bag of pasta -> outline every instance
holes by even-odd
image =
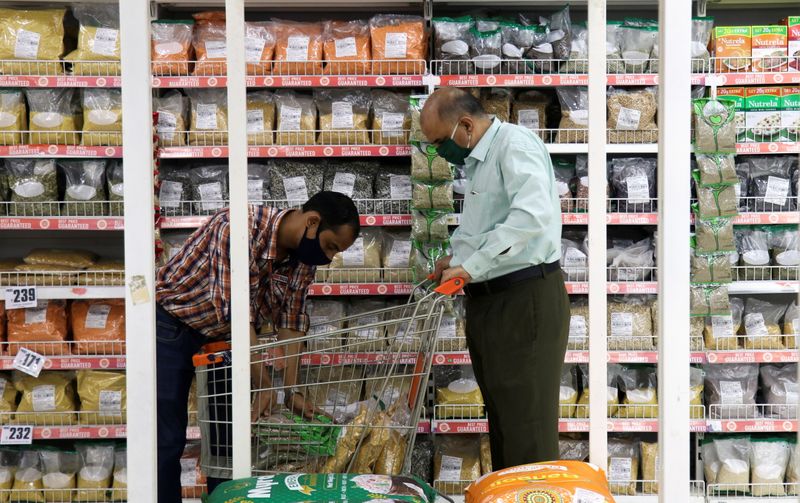
[[[247,132],[249,145],[272,145],[275,116],[275,106],[272,93],[264,90],[252,91],[247,93]]]
[[[372,143],[383,145],[405,145],[408,141],[408,131],[411,126],[411,119],[409,113],[409,98],[407,94],[380,89],[375,89],[370,92],[373,112],[372,121]]]
[[[227,125],[228,117],[226,89],[187,89],[186,91],[190,99],[191,107],[191,124],[188,139],[190,145],[203,146],[209,146],[226,145],[228,141]]]
[[[277,132],[276,143],[280,145],[312,145],[316,143],[317,108],[312,97],[297,93],[293,90],[281,89],[274,94],[277,116]]]
[[[82,161],[61,161],[60,165],[66,181],[62,215],[77,216],[102,216],[107,214],[106,205],[106,182],[105,178],[106,166],[106,160],[84,160]]]
[[[321,75],[323,71],[323,23],[306,23],[282,20],[273,20],[271,26],[274,32],[276,41],[274,56],[273,74],[280,75]]]
[[[772,303],[755,298],[748,298],[745,304],[743,327],[739,333],[744,336],[743,340],[745,349],[772,350],[784,349],[783,339],[780,322],[786,309],[785,305]]]
[[[368,21],[358,20],[352,21],[328,21],[324,22],[323,41],[323,53],[325,62],[324,73],[328,75],[365,75],[370,73],[371,49],[369,27]]]
[[[58,179],[55,159],[7,159],[5,164],[8,184],[10,191],[9,202],[14,203],[9,206],[9,216],[48,216],[57,214],[58,204]]]
[[[57,75],[65,73],[59,59],[64,52],[64,20],[66,8],[50,9],[22,9],[0,8],[0,74],[9,75]]]
[[[124,424],[126,417],[126,380],[125,373],[108,371],[82,370],[77,372],[77,390],[81,403],[79,418],[80,424],[94,424],[98,425],[119,424]]]
[[[319,117],[320,133],[316,143],[326,145],[364,145],[370,142],[368,127],[371,98],[367,91],[356,89],[314,89],[314,101],[318,109]]]
[[[200,76],[223,76],[227,74],[226,20],[224,11],[210,11],[194,14],[195,26],[192,44],[196,55],[196,61],[193,74]]]
[[[658,417],[657,376],[655,368],[651,366],[628,366],[623,368],[620,377],[621,389],[624,394],[623,400],[619,408],[618,417],[641,419]]]
[[[103,355],[118,354],[124,354],[126,349],[125,342],[125,306],[124,301],[117,299],[108,299],[106,300],[74,300],[70,306],[70,320],[73,337],[76,343],[74,347],[77,354],[99,354]]]
[[[67,337],[66,301],[60,300],[39,300],[36,307],[9,310],[7,314],[8,320],[7,333],[9,345],[8,351],[10,355],[15,356],[21,346],[43,355],[59,355],[69,353],[63,342]]]
[[[364,229],[354,243],[346,250],[335,255],[330,265],[327,279],[328,283],[376,283],[381,282],[381,240],[380,229]]]
[[[24,97],[22,91],[17,89],[0,89],[0,146],[15,145],[23,143],[23,131],[27,130],[27,111]]]
[[[105,501],[107,491],[111,486],[114,463],[114,444],[79,444],[77,448],[81,459],[82,467],[78,473],[77,490],[73,498],[73,502],[84,502]]]
[[[154,75],[180,76],[189,75],[189,63],[193,56],[192,37],[194,26],[194,20],[153,20],[151,24],[151,52],[152,70]]]
[[[51,448],[43,448],[39,453],[43,475],[42,479],[44,502],[56,502],[71,501],[72,490],[76,487],[76,476],[80,467],[80,457],[76,451],[62,451]]]
[[[640,455],[639,446],[636,442],[630,440],[618,439],[613,439],[608,441],[608,476],[610,491],[616,495],[620,495],[635,496],[638,477]]]
[[[56,89],[25,89],[28,105],[30,134],[27,142],[34,144],[76,145],[80,142],[80,131],[82,124],[82,118],[79,113],[76,113],[79,106],[77,90],[70,88],[60,88]]]
[[[478,435],[461,435],[449,436],[445,435],[436,437],[436,449],[434,457],[434,476],[433,484],[435,489],[445,494],[461,495],[469,484],[481,477],[480,450]]]
[[[79,4],[72,7],[72,13],[79,22],[78,47],[64,57],[65,61],[72,62],[72,75],[96,75],[103,76],[120,75],[121,69],[119,62],[121,54],[120,49],[120,30],[119,7],[115,4]]]
[[[424,73],[427,53],[427,36],[423,17],[403,15],[388,15],[380,14],[370,18],[370,29],[373,64],[372,73],[378,75],[403,74],[420,75]]]
[[[70,372],[50,371],[41,373],[38,379],[19,372],[14,373],[14,386],[22,394],[13,423],[37,426],[57,426],[74,424],[76,419],[74,412],[78,406],[73,383],[74,374]]]
[[[157,122],[156,129],[159,140],[159,145],[164,147],[181,146],[186,145],[187,120],[189,109],[189,99],[176,90],[170,90],[160,97],[153,98],[153,106],[154,110],[157,114]]]

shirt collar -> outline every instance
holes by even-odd
[[[494,118],[491,125],[485,132],[478,143],[475,146],[468,157],[480,162],[484,161],[497,133],[501,127],[502,121],[496,118]]]
[[[277,242],[279,226],[285,216],[293,210],[289,209],[279,211],[272,224],[272,228],[268,231],[269,241],[262,254],[261,258],[265,260],[276,260],[277,256]]]

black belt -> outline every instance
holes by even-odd
[[[471,283],[466,285],[464,289],[465,294],[470,297],[477,297],[501,292],[511,287],[518,282],[530,279],[542,278],[560,268],[560,263],[557,261],[551,263],[532,266],[493,279],[478,283]]]

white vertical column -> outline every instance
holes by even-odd
[[[127,439],[134,439],[127,444],[128,472],[135,483],[128,488],[129,501],[156,501],[157,474],[156,409],[156,364],[154,264],[154,221],[153,217],[154,197],[150,54],[150,4],[144,1],[120,1],[121,38],[123,130],[124,207],[125,223],[124,237],[126,298],[127,398],[130,404],[135,404],[127,418]],[[130,286],[143,280],[144,284],[138,289],[135,303]],[[140,297],[144,292],[147,296],[144,302]]]
[[[250,349],[249,329],[250,319],[247,169],[246,100],[244,25],[244,0],[226,0],[227,65],[228,75],[227,97],[228,103],[229,180],[230,200],[231,295],[232,373],[232,408],[233,478],[249,477],[251,473],[250,370]]]
[[[589,322],[590,328],[589,355],[590,423],[590,459],[596,466],[607,467],[607,381],[606,377],[607,347],[607,333],[606,234],[606,92],[606,0],[589,0],[588,5],[589,58],[589,127],[588,144],[589,190],[588,212],[589,252]]]
[[[659,5],[659,45],[660,51],[659,96],[658,221],[659,225],[658,246],[659,357],[658,374],[660,468],[659,473],[660,503],[689,501],[691,476],[689,467],[690,453],[689,404],[689,312],[689,238],[690,234],[688,212],[690,201],[690,85],[691,67],[690,42],[692,6],[690,0],[660,0]]]

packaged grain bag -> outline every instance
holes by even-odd
[[[202,76],[217,75],[227,75],[227,50],[225,13],[220,11],[209,11],[194,14],[195,25],[192,43],[196,57],[196,61],[193,74]]]
[[[192,182],[190,178],[190,170],[183,166],[171,166],[167,165],[160,168],[159,173],[159,182],[158,203],[163,213],[170,216],[188,214],[191,210],[189,201],[192,201]]]
[[[316,142],[323,145],[364,145],[370,142],[368,127],[371,100],[369,92],[357,89],[315,89],[314,94],[314,101],[318,110],[319,116],[320,133]]]
[[[317,109],[312,97],[290,90],[282,89],[273,94],[276,106],[276,143],[280,145],[313,145],[316,141],[317,117]]]
[[[797,363],[789,364],[765,364],[760,367],[760,372],[764,402],[770,406],[764,408],[765,415],[779,419],[797,419],[798,397],[800,393],[797,378]]]
[[[23,143],[23,131],[28,129],[28,121],[26,105],[22,90],[16,89],[0,89],[0,146],[17,145]]]
[[[120,89],[101,89],[86,89],[82,90],[83,125],[82,144],[91,146],[114,145],[121,145],[122,139],[122,98]]]
[[[704,385],[705,373],[701,368],[691,367],[690,370],[690,417],[693,419],[705,419],[705,410],[703,407]]]
[[[653,348],[653,327],[651,313],[645,297],[627,296],[623,298],[611,298],[608,304],[608,346],[610,350],[645,350]]]
[[[796,299],[788,307],[784,315],[783,328],[783,332],[786,336],[784,339],[785,345],[787,349],[798,349],[797,339],[800,334],[800,311]]]
[[[7,423],[10,418],[9,414],[16,412],[18,393],[9,375],[5,374],[0,375],[0,425]]]
[[[108,371],[80,370],[77,374],[77,390],[81,403],[79,422],[83,424],[124,424],[126,419],[126,381],[124,373]]]
[[[775,304],[755,298],[748,298],[745,304],[743,323],[743,329],[740,329],[740,333],[745,336],[743,341],[745,349],[758,349],[762,350],[777,349],[785,349],[780,323],[786,308],[784,304]]]
[[[26,255],[23,260],[26,264],[35,265],[73,267],[82,269],[93,265],[97,259],[97,255],[90,251],[75,249],[49,249],[39,248],[33,250]]]
[[[775,267],[772,271],[772,280],[797,280],[798,276],[798,266],[800,266],[800,233],[797,226],[786,225],[788,226],[769,226],[769,244],[772,260]]]
[[[5,164],[7,180],[11,196],[7,199],[12,203],[9,207],[9,216],[50,216],[56,214],[59,189],[56,163],[54,159],[7,159]]]
[[[248,164],[248,200],[251,204],[262,205],[271,200],[270,183],[270,168],[268,165],[256,164],[251,164]]]
[[[189,145],[206,146],[226,145],[228,141],[227,124],[228,120],[227,103],[227,93],[225,89],[186,89],[191,105],[191,114],[190,131],[188,137]]]
[[[748,159],[750,184],[749,189],[749,211],[756,212],[792,211],[797,207],[791,197],[791,179],[793,159],[787,156],[755,156]]]
[[[751,495],[755,497],[765,497],[769,496],[776,497],[786,496],[786,491],[783,483],[790,455],[790,444],[786,439],[770,437],[752,437],[750,444],[750,462],[752,490]]]
[[[496,73],[500,70],[500,66],[502,53],[502,33],[499,26],[496,22],[491,29],[482,29],[478,25],[471,27],[468,33],[468,38],[470,49],[470,54],[472,66],[477,73]]]
[[[70,306],[70,315],[71,331],[76,342],[75,347],[76,354],[125,354],[125,306],[123,301],[116,299],[108,299],[106,300],[74,300]]]
[[[392,231],[388,231],[383,234],[383,239],[381,263],[384,270],[384,281],[391,283],[413,283],[413,274],[411,268],[411,256],[412,246],[411,237],[408,232]]]
[[[374,283],[381,282],[381,255],[382,241],[379,229],[364,229],[351,247],[344,251],[335,255],[331,263],[327,277],[327,281],[331,283]],[[349,271],[345,269],[354,269]]]
[[[469,59],[469,32],[475,22],[470,15],[456,18],[438,17],[431,20],[434,33],[434,59],[438,61],[437,74],[443,75],[468,73],[470,68]]]
[[[247,123],[248,145],[272,145],[275,117],[275,106],[272,93],[264,90],[252,91],[247,93]]]
[[[102,259],[85,269],[87,274],[80,274],[78,278],[77,284],[84,286],[124,286],[124,263],[120,260]]]
[[[786,473],[787,493],[786,494],[796,496],[800,487],[796,484],[800,483],[800,445],[793,441],[790,445],[790,449],[791,449],[789,462]]]
[[[106,179],[107,183],[106,192],[109,202],[109,209],[108,214],[111,216],[123,216],[124,212],[124,181],[122,163],[118,160],[112,160],[108,162],[106,170]]]
[[[347,308],[347,315],[350,320],[348,324],[351,329],[347,344],[348,351],[357,352],[374,352],[383,350],[386,346],[385,329],[382,323],[386,314],[380,311],[386,308],[386,303],[381,299],[354,299]],[[356,317],[361,314],[365,316]]]
[[[744,308],[744,304],[742,300],[737,298],[730,299],[731,309],[730,314],[708,317],[705,319],[704,340],[705,347],[710,350],[735,350],[739,346],[737,337],[741,324]]]
[[[192,185],[192,198],[195,202],[195,215],[211,214],[225,207],[229,198],[228,183],[228,171],[227,166],[221,165],[209,165],[192,168],[189,174]]]
[[[713,419],[752,419],[758,417],[758,411],[756,405],[756,395],[758,388],[758,364],[720,364],[718,365],[707,365],[702,368],[706,374],[704,384],[705,402],[709,410],[709,417]]]
[[[632,496],[636,495],[636,488],[639,471],[639,463],[640,457],[639,446],[635,441],[620,439],[613,439],[608,441],[608,473],[609,487],[611,492],[617,495],[625,495]]]
[[[694,284],[708,284],[729,283],[733,280],[730,260],[727,255],[702,255],[692,254],[691,259],[691,282]]]
[[[323,71],[323,24],[317,22],[309,23],[280,20],[273,20],[271,25],[275,35],[276,41],[274,57],[273,73],[277,75],[321,75]]]
[[[739,178],[736,171],[735,156],[731,154],[712,154],[696,154],[695,157],[697,161],[697,172],[700,176],[700,184],[711,186],[721,184],[739,184]]]
[[[408,112],[409,106],[409,96],[404,93],[374,88],[371,92],[372,110],[372,143],[382,145],[405,145],[408,141],[408,131],[411,126],[411,118]]]
[[[422,17],[404,15],[379,14],[370,19],[370,30],[373,62],[372,74],[423,74],[425,69],[424,61],[428,52],[427,47],[427,37],[424,21]]]
[[[473,481],[478,479],[481,475],[480,452],[479,438],[475,435],[459,435],[455,436],[441,436],[436,438],[436,450],[434,458],[434,488],[442,493],[456,495],[462,494],[467,486]]]
[[[441,182],[431,182],[427,183],[414,180],[411,198],[411,205],[414,210],[446,210],[452,212],[454,208],[453,183],[449,181]]]
[[[732,220],[728,218],[715,218],[708,220],[703,220],[696,217],[695,224],[696,253],[703,255],[710,254],[726,254],[736,252],[736,248]]]
[[[8,447],[0,448],[0,490],[4,490],[0,494],[0,503],[8,503],[10,496],[8,490],[12,489],[14,481],[14,475],[19,463],[20,452]]]
[[[559,130],[556,137],[556,143],[586,143],[587,139],[588,113],[588,89],[585,87],[576,87],[574,88],[558,88],[557,92],[561,107],[561,112],[562,116],[558,126]]]
[[[572,302],[570,306],[570,320],[568,342],[568,349],[574,351],[583,351],[588,350],[589,322],[589,313],[588,302],[584,299],[579,299]]]
[[[650,212],[655,210],[654,201],[657,197],[657,162],[655,158],[628,157],[630,158],[616,158],[612,160],[612,167],[610,181],[617,199],[617,212]]]
[[[111,497],[111,501],[127,501],[127,453],[125,448],[115,447],[114,462],[113,479]]]
[[[465,307],[463,299],[458,298],[453,300],[453,308],[452,313],[444,313],[437,331],[436,348],[436,352],[463,351],[467,349],[466,334],[466,320]]]
[[[704,98],[694,100],[695,144],[695,151],[702,153],[708,152],[715,153],[735,153],[737,134],[735,117],[736,113],[734,100],[721,98],[717,100]]]
[[[61,161],[59,164],[64,175],[65,183],[64,202],[62,215],[75,216],[103,216],[107,213],[106,196],[106,160],[100,160],[88,159],[80,161]]]
[[[321,164],[302,160],[287,160],[282,162],[270,161],[269,166],[271,195],[277,201],[285,201],[290,206],[303,204],[312,196],[323,190],[325,169]]]
[[[657,442],[647,442],[641,441],[639,447],[640,447],[642,470],[642,494],[658,494],[658,473],[660,466],[660,462],[658,454],[659,449]]]
[[[0,8],[0,73],[7,75],[56,75],[64,73],[59,59],[64,52],[64,20],[66,8],[48,9],[22,9]]]
[[[577,461],[587,461],[589,457],[589,445],[588,440],[583,440],[568,438],[559,438],[559,459]]]
[[[721,466],[716,450],[713,437],[705,436],[702,440],[700,450],[706,484],[716,484],[717,477]]]
[[[194,20],[153,20],[151,24],[151,58],[154,75],[177,76],[189,75],[189,64],[193,56],[192,38],[194,27]]]
[[[28,143],[35,144],[77,145],[80,141],[80,131],[82,124],[82,117],[77,112],[79,108],[78,97],[78,90],[70,88],[59,88],[57,89],[26,89],[25,93],[28,104],[30,133]]]
[[[607,403],[607,411],[608,417],[614,417],[617,413],[619,409],[619,379],[622,372],[622,366],[615,364],[607,364],[607,385],[606,389]],[[576,418],[585,419],[589,417],[589,371],[588,364],[579,364],[582,382],[582,392],[577,404]]]
[[[10,355],[16,355],[21,346],[43,355],[55,355],[68,354],[69,350],[63,343],[67,337],[66,301],[60,300],[39,300],[36,307],[10,310],[7,314],[8,320],[7,333],[9,345],[8,350]]]
[[[369,22],[361,20],[351,21],[328,21],[324,22],[323,39],[323,54],[325,62],[324,73],[330,75],[365,75],[370,73],[371,49],[369,27]]]
[[[20,452],[19,464],[14,475],[13,493],[10,494],[9,502],[44,503],[42,476],[42,465],[38,450],[30,449],[25,449]]]
[[[437,407],[436,414],[439,419],[455,418],[472,419],[478,419],[484,417],[484,400],[473,372],[471,368],[465,367],[454,367],[450,369],[436,369],[434,373],[434,380],[436,384],[436,403]]]
[[[758,227],[739,227],[735,229],[735,234],[737,245],[737,249],[739,256],[739,266],[736,270],[737,281],[758,281],[769,280],[771,276],[771,272],[768,267],[770,263],[769,242],[769,234],[767,229]]]
[[[79,444],[77,448],[81,458],[82,467],[78,473],[77,486],[78,490],[73,498],[73,502],[84,502],[105,501],[106,493],[111,486],[114,463],[114,444]]]
[[[13,421],[17,424],[40,426],[56,426],[73,424],[76,418],[74,412],[77,408],[77,401],[73,384],[74,374],[69,372],[49,371],[43,373],[37,378],[18,372],[14,372],[14,384],[16,388],[22,395]]]
[[[80,457],[76,451],[63,451],[52,448],[46,448],[39,451],[41,466],[43,474],[42,481],[44,502],[56,502],[71,501],[72,491],[76,486],[76,477],[80,467]]]
[[[121,54],[120,49],[120,30],[119,8],[114,4],[80,4],[72,7],[72,13],[79,22],[78,47],[64,57],[65,61],[72,62],[72,74],[77,75],[98,75],[103,76],[120,75],[121,69],[119,62]]]
[[[174,146],[182,146],[186,145],[186,132],[188,128],[189,104],[189,99],[176,90],[170,90],[160,97],[153,98],[153,106],[154,110],[157,114],[157,122],[156,129],[159,140],[159,145],[167,147]]]
[[[658,128],[655,120],[657,109],[657,95],[656,88],[639,88],[631,90],[609,87],[607,97],[609,139],[609,143],[653,143],[658,141]]]
[[[574,418],[576,411],[576,405],[578,401],[578,387],[577,366],[564,364],[562,367],[561,375],[559,401],[560,408],[559,417],[563,419]]]
[[[618,417],[629,418],[653,418],[658,417],[657,376],[655,368],[650,366],[631,366],[623,367],[620,377],[621,390],[624,394],[624,398],[619,408]]]
[[[272,24],[268,22],[245,22],[245,49],[246,71],[247,75],[266,75],[271,73],[275,46],[276,42]]]
[[[308,335],[320,336],[327,333],[340,331],[345,328],[345,322],[343,321],[346,316],[347,307],[344,301],[334,300],[310,299],[307,302],[307,307],[306,311],[309,317],[310,323]],[[345,334],[340,333],[335,336],[325,337],[316,337],[308,342],[310,351],[333,350],[341,351],[345,347],[346,341]]]

